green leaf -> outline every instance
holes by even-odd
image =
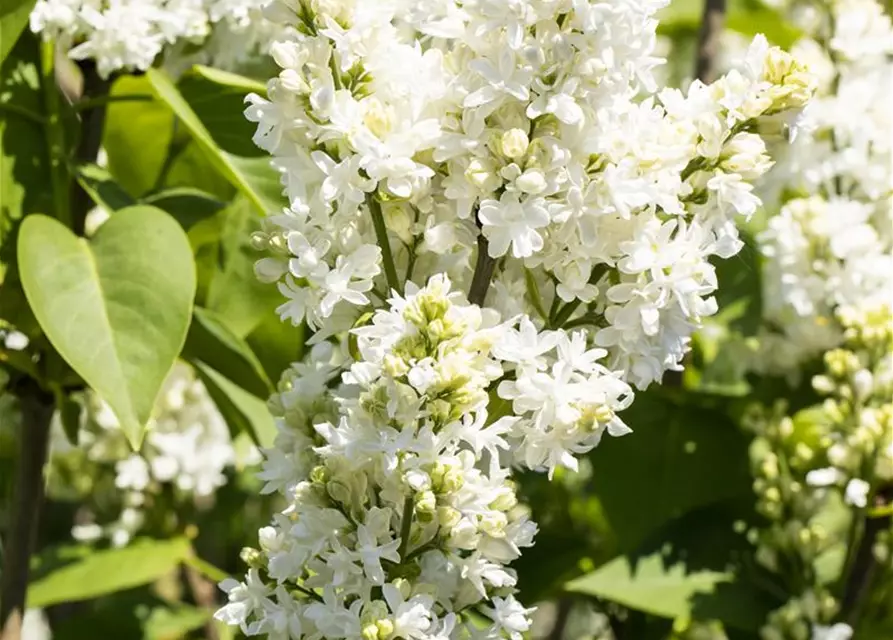
[[[4,61],[16,43],[20,35],[28,23],[29,15],[37,0],[5,0],[0,10],[0,64]]]
[[[83,558],[49,573],[30,584],[27,596],[29,606],[40,608],[65,602],[76,602],[90,599],[153,582],[176,568],[191,552],[189,542],[184,539],[179,538],[171,540],[138,540],[125,548],[97,551]]]
[[[862,640],[890,640],[893,636],[893,618],[886,620],[875,621],[869,620],[859,627],[853,637]]]
[[[116,101],[108,104],[102,145],[107,154],[109,171],[118,183],[133,197],[139,197],[155,189],[165,164],[175,131],[174,116],[163,102],[156,101]],[[113,97],[123,95],[152,94],[152,88],[146,76],[124,75],[119,77],[112,86],[109,94]]]
[[[237,198],[232,204],[217,215],[218,231],[216,242],[206,247],[205,259],[199,274],[204,277],[200,287],[204,294],[204,305],[218,313],[236,334],[245,336],[252,332],[266,316],[275,315],[274,310],[282,301],[282,297],[276,287],[258,281],[254,273],[253,265],[261,257],[250,243],[251,233],[260,228],[260,220],[254,213],[250,204],[243,198]]]
[[[174,217],[187,232],[194,225],[212,216],[227,205],[210,194],[195,188],[183,187],[178,187],[161,191],[145,197],[140,202],[162,209]]]
[[[78,182],[96,204],[111,212],[136,204],[135,200],[116,182],[108,170],[96,165],[84,165],[77,168],[76,177]]]
[[[43,215],[29,216],[22,225],[18,240],[19,266],[27,299],[48,339],[71,367],[112,407],[133,447],[138,446],[158,393],[186,338],[195,290],[194,264],[186,236],[175,220],[157,208],[140,205],[122,210],[103,224],[90,242],[78,237],[60,223]]]
[[[245,96],[250,93],[266,94],[263,85],[253,80],[228,72],[205,67],[195,67],[178,80],[177,87],[184,99],[194,111],[196,116],[207,129],[216,144],[225,152],[243,158],[259,157],[269,159],[269,154],[255,145],[252,140],[256,125],[247,120],[243,114],[245,107]]]
[[[759,585],[765,582],[774,588],[771,575],[750,565],[752,550],[744,535],[733,532],[733,523],[740,515],[740,509],[723,506],[697,510],[657,531],[634,552],[614,559],[588,574],[572,580],[565,585],[566,591],[583,593],[616,602],[635,610],[672,619],[721,620],[725,626],[756,633],[768,612],[782,604]]]
[[[697,508],[739,496],[752,496],[747,449],[748,441],[736,424],[721,410],[722,404],[713,407],[705,400],[699,404],[695,396],[676,399],[658,386],[637,394],[635,403],[620,415],[634,432],[620,438],[608,438],[589,455],[593,470],[590,491],[599,498],[622,552],[634,549],[652,532],[669,521]]]
[[[229,202],[237,192],[234,186],[229,182],[227,177],[220,173],[199,144],[190,138],[188,132],[183,125],[178,123],[178,137],[186,136],[186,140],[179,140],[173,147],[171,151],[171,161],[165,172],[163,180],[159,181],[158,188],[194,188],[205,192],[222,202]]]
[[[295,327],[290,323],[281,321],[277,313],[270,310],[264,317],[252,333],[247,336],[246,340],[260,361],[270,380],[276,383],[282,373],[290,364],[303,358],[304,348],[305,325]]]
[[[213,582],[218,583],[230,577],[228,573],[193,554],[184,560],[185,563]]]
[[[263,447],[271,447],[276,434],[275,423],[264,401],[246,391],[209,366],[201,362],[194,362],[196,370],[206,387],[209,394],[231,429],[249,434],[257,445]]]
[[[622,604],[628,607],[663,617],[674,618],[690,615],[692,611],[691,601],[696,594],[712,593],[720,583],[729,582],[732,578],[730,574],[706,570],[689,572],[683,563],[667,564],[659,553],[632,561],[625,557],[620,557],[591,573],[571,581],[565,587],[567,591],[600,597]]]
[[[248,344],[228,328],[223,319],[212,311],[196,307],[183,352],[184,357],[193,361],[201,361],[253,395],[265,399],[273,392],[273,387],[263,367]]]
[[[191,71],[191,75],[202,78],[216,85],[226,87],[240,97],[240,104],[245,95],[251,93],[255,93],[265,97],[267,96],[267,89],[265,84],[254,79],[245,76],[215,68],[201,65],[195,65]]]
[[[174,608],[158,607],[152,609],[143,624],[143,640],[176,640],[187,637],[190,632],[200,628],[210,619],[211,615],[207,610],[185,605],[179,605]]]
[[[210,124],[217,127],[215,137],[196,112],[194,105],[189,102],[162,70],[152,68],[147,71],[146,76],[159,99],[166,103],[182,123],[206,156],[221,174],[249,200],[259,214],[280,210],[284,203],[282,189],[275,171],[269,165],[268,159],[262,156],[245,157],[226,150],[236,143],[230,136],[233,116],[232,107],[225,109],[226,99],[223,110],[225,117],[220,121],[212,119]],[[244,147],[239,145],[237,150],[244,151]],[[211,117],[206,112],[206,120]],[[202,100],[208,99],[203,95]]]

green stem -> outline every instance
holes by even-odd
[[[397,291],[398,294],[403,295],[403,290],[398,278],[389,239],[386,225],[380,203],[374,197],[370,195],[367,200],[377,240],[382,252],[383,265],[387,282],[390,289]]]
[[[165,158],[151,190],[152,193],[156,193],[162,189],[175,162],[180,155],[186,148],[190,139],[185,139],[178,137],[179,119],[174,117],[172,125],[172,129],[171,138]]]
[[[601,316],[587,314],[566,323],[562,325],[562,328],[566,330],[582,326],[591,325],[597,326]]]
[[[44,102],[46,123],[45,132],[54,212],[54,216],[67,227],[72,227],[69,193],[69,177],[67,169],[64,130],[61,118],[60,95],[55,76],[55,41],[44,41],[41,46],[41,86]]]
[[[874,554],[874,547],[880,534],[890,528],[891,519],[890,515],[874,518],[866,518],[862,512],[861,519],[863,523],[858,544],[848,571],[844,576],[845,583],[841,601],[841,617],[851,626],[856,628],[864,612],[872,593],[872,587],[881,569]],[[893,501],[893,484],[881,486],[874,498],[875,502],[874,506],[882,506]]]
[[[562,328],[564,324],[582,303],[582,301],[578,298],[562,306],[550,323],[551,328]]]
[[[319,602],[323,602],[323,599],[315,592],[307,588],[297,584],[294,584],[295,588],[301,593]]]
[[[401,524],[401,540],[398,551],[401,561],[405,558],[409,547],[412,520],[414,509],[414,503],[412,495],[405,498]]]
[[[18,105],[10,103],[0,103],[0,112],[7,112],[21,117],[41,126],[46,126],[46,120],[42,115],[34,113],[27,109]]]
[[[531,270],[525,267],[525,280],[527,292],[527,296],[531,304],[543,320],[547,322],[549,317],[546,313],[540,294],[538,286]]]
[[[155,97],[150,94],[121,94],[117,95],[111,95],[97,96],[80,100],[72,104],[72,108],[77,112],[90,110],[100,106],[104,106],[110,103],[119,102],[146,102],[153,101]]]
[[[564,324],[568,321],[571,315],[575,312],[582,302],[579,297],[566,304],[552,317],[549,323],[550,328],[562,328]],[[608,269],[608,265],[600,264],[594,267],[590,275],[588,282],[590,284],[596,284]]]

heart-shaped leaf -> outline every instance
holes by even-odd
[[[119,210],[103,225],[89,242],[76,236],[58,221],[42,215],[27,216],[19,232],[18,261],[26,296],[46,336],[71,367],[111,405],[132,445],[138,446],[160,388],[183,346],[189,325],[196,285],[195,268],[187,237],[173,217],[154,207],[140,205]]]

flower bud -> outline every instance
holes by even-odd
[[[265,568],[265,558],[261,551],[250,547],[246,547],[241,550],[240,555],[241,559],[248,567],[258,569]]]
[[[527,133],[521,129],[517,128],[513,128],[503,133],[501,140],[501,151],[506,157],[514,159],[520,158],[524,156],[529,145],[529,139]]]
[[[432,491],[426,490],[415,495],[415,504],[416,512],[420,514],[433,514],[437,507],[436,497]]]
[[[515,496],[514,492],[506,491],[502,491],[494,501],[489,504],[490,508],[499,511],[505,512],[515,507],[518,503],[517,497]]]
[[[496,174],[494,168],[489,160],[473,157],[464,173],[465,178],[476,187],[483,191],[494,191],[501,183],[500,179]]]
[[[411,594],[411,584],[406,579],[402,578],[396,578],[392,583],[398,590],[404,599],[408,599]]]
[[[254,231],[250,237],[251,247],[257,251],[262,251],[268,249],[269,245],[270,236],[262,231]]]
[[[547,183],[544,175],[542,171],[538,169],[528,169],[520,176],[515,180],[515,184],[520,191],[530,194],[538,194],[543,192],[547,188]]]
[[[268,283],[273,283],[280,279],[287,271],[287,263],[283,260],[272,258],[263,258],[255,263],[254,267],[255,275],[261,282]]]
[[[376,624],[378,630],[379,638],[385,639],[390,637],[394,633],[395,629],[393,622],[387,618],[381,618]]]
[[[452,493],[458,491],[464,484],[465,480],[464,475],[461,469],[451,468],[444,474],[442,482],[440,486],[442,493]]]
[[[327,493],[335,500],[343,504],[350,504],[351,500],[351,494],[350,487],[340,480],[331,480],[326,485]]]
[[[462,518],[461,513],[457,510],[448,506],[439,506],[437,509],[437,519],[440,526],[448,531],[454,528]]]

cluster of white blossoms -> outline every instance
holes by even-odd
[[[115,517],[110,523],[94,508],[93,521],[81,522],[73,528],[73,535],[79,540],[90,540],[107,536],[115,546],[125,546],[146,521],[145,512],[152,510],[154,501],[169,487],[178,503],[187,502],[199,507],[211,504],[216,490],[227,482],[226,470],[236,464],[236,453],[226,424],[202,383],[189,365],[179,361],[162,386],[139,453],[132,451],[111,408],[95,394],[88,393],[80,419],[79,440],[77,447],[70,446],[63,433],[60,421],[55,425],[51,458],[51,478],[55,474],[60,482],[50,482],[51,493],[63,498],[73,493],[81,497],[93,496],[105,490],[112,491],[118,496],[114,506]]]
[[[789,56],[757,37],[742,66],[709,87],[695,82],[687,93],[669,89],[653,95],[655,12],[666,1],[592,3],[572,0],[458,3],[450,1],[421,3],[408,1],[372,4],[345,2],[278,2],[269,9],[295,25],[296,35],[271,46],[282,73],[269,84],[270,102],[254,95],[246,115],[259,124],[254,141],[272,153],[286,186],[291,208],[268,219],[267,233],[255,236],[258,247],[269,247],[275,255],[257,264],[260,278],[278,283],[289,301],[279,309],[283,319],[307,323],[326,336],[348,329],[373,296],[382,299],[382,268],[390,288],[398,289],[403,273],[416,280],[443,271],[464,288],[472,283],[480,227],[484,262],[496,263],[495,286],[487,301],[507,316],[526,311],[552,328],[570,321],[598,326],[595,340],[609,351],[610,366],[622,369],[638,387],[660,379],[666,369],[678,369],[698,320],[715,312],[715,274],[708,257],[734,255],[742,246],[734,223],[751,215],[760,203],[750,184],[771,166],[757,128],[781,130],[780,113],[803,104],[811,92],[811,77]]]
[[[263,17],[263,7],[269,0],[38,0],[30,16],[30,28],[44,37],[59,41],[73,60],[94,59],[100,76],[106,77],[117,71],[147,70],[161,52],[174,46],[206,45],[209,61],[218,66],[231,67],[252,53],[266,53],[269,39],[280,36],[280,29]]]
[[[861,313],[893,308],[893,118],[888,102],[893,92],[893,29],[890,17],[877,0],[829,0],[796,5],[800,23],[812,36],[794,45],[795,55],[804,60],[819,79],[818,94],[803,116],[803,131],[793,143],[779,154],[779,162],[768,177],[772,189],[780,193],[780,212],[769,220],[767,229],[758,237],[766,262],[763,272],[764,316],[769,328],[761,338],[758,368],[779,373],[793,372],[807,359],[814,358],[842,343],[843,329],[835,319],[837,309],[847,307]]]
[[[258,124],[255,142],[269,151],[282,175],[290,206],[268,218],[253,243],[267,252],[255,272],[285,295],[280,318],[314,330],[309,358],[287,370],[270,405],[280,429],[260,474],[268,492],[280,491],[288,505],[260,535],[260,549],[246,549],[247,579],[222,584],[230,599],[217,616],[248,634],[280,638],[445,640],[471,637],[519,639],[529,626],[528,612],[513,596],[516,576],[508,566],[533,539],[536,528],[518,503],[510,473],[513,465],[551,473],[596,446],[602,436],[629,432],[617,413],[632,403],[633,391],[678,368],[700,319],[716,311],[713,256],[733,256],[741,247],[735,225],[760,205],[751,184],[771,166],[761,134],[778,137],[788,129],[812,92],[812,79],[794,59],[757,37],[740,67],[709,87],[696,82],[687,93],[655,88],[655,13],[667,0],[471,0],[399,0],[371,3],[346,0],[276,0],[267,11],[294,29],[270,49],[282,72],[268,84],[269,100],[250,95],[246,116]]]
[[[536,527],[520,507],[509,477],[511,464],[552,471],[558,465],[576,466],[573,454],[591,450],[605,431],[617,435],[627,430],[615,413],[631,402],[631,388],[598,363],[605,351],[587,348],[583,332],[548,331],[539,333],[524,316],[500,323],[497,311],[470,305],[444,275],[432,277],[422,290],[409,282],[406,297],[396,296],[351,334],[356,358],[339,377],[346,358],[327,341],[315,346],[307,361],[287,370],[270,404],[281,431],[260,475],[269,491],[280,491],[289,506],[260,532],[261,550],[245,554],[251,567],[246,583],[224,582],[230,601],[217,616],[248,633],[297,638],[451,638],[465,625],[462,612],[481,604],[493,622],[488,637],[513,637],[528,628],[527,612],[511,595],[517,576],[505,566],[532,543]],[[494,416],[488,390],[494,387],[511,402],[512,415]]]

